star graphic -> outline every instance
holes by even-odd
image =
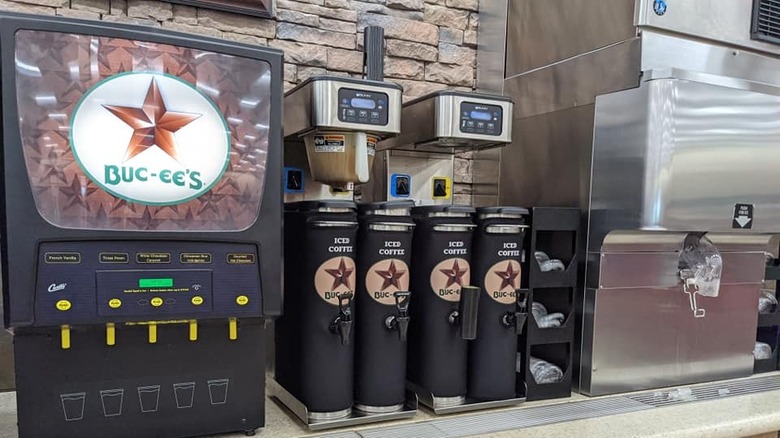
[[[456,261],[455,259],[452,269],[440,269],[440,272],[447,276],[448,278],[445,288],[450,286],[454,284],[458,284],[459,286],[463,286],[462,281],[462,276],[467,273],[468,269],[460,270],[457,259]]]
[[[200,114],[176,112],[167,110],[165,102],[154,78],[150,84],[143,104],[141,108],[111,105],[102,106],[135,130],[134,131],[123,160],[126,161],[141,153],[155,145],[174,159],[179,160],[174,133],[202,115]]]
[[[394,286],[396,289],[400,289],[400,284],[399,279],[404,275],[406,271],[402,270],[397,270],[396,266],[394,261],[391,261],[389,268],[385,271],[381,270],[375,270],[376,274],[383,278],[383,283],[380,289],[382,292],[390,286]]]
[[[507,266],[506,271],[499,271],[493,272],[502,279],[502,284],[501,282],[500,290],[502,290],[506,287],[512,287],[514,290],[514,282],[518,275],[520,271],[516,272],[513,269],[512,263],[508,262]]]
[[[330,288],[334,290],[342,285],[350,289],[349,277],[352,273],[354,269],[347,269],[345,263],[344,258],[341,258],[338,269],[324,269],[327,273],[334,277],[333,286]]]

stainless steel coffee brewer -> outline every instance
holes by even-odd
[[[484,347],[493,340],[479,338],[478,325],[492,320],[497,324],[511,323],[514,335],[514,311],[511,322],[506,317],[506,308],[499,306],[487,306],[488,316],[480,309],[479,302],[485,300],[482,281],[472,278],[471,267],[475,209],[467,205],[453,205],[453,173],[455,153],[504,146],[511,137],[512,101],[503,97],[453,91],[440,91],[408,102],[403,106],[401,135],[378,143],[372,181],[360,187],[361,200],[411,200],[416,206],[411,213],[416,224],[412,246],[412,264],[409,345],[407,376],[409,386],[420,396],[420,401],[439,413],[455,412],[516,403],[522,399],[514,398],[514,361],[497,360],[506,365],[506,372],[513,380],[507,384],[511,390],[509,394],[478,390],[485,387],[477,382],[478,399],[468,397],[469,349],[478,342]],[[503,352],[506,348],[478,348],[482,352]],[[519,269],[510,283],[519,287]],[[511,266],[519,268],[520,251]],[[510,288],[509,294],[515,298],[515,290]],[[481,360],[471,360],[475,364],[486,363]],[[509,348],[515,348],[510,339]]]
[[[276,325],[276,345],[275,378],[278,384],[277,397],[313,430],[411,416],[416,410],[416,400],[408,410],[402,380],[400,386],[400,397],[390,396],[386,406],[381,397],[370,397],[357,403],[362,412],[353,414],[355,402],[355,345],[359,306],[355,305],[356,293],[365,292],[365,276],[358,273],[358,225],[357,205],[352,201],[355,186],[369,181],[377,141],[399,134],[402,87],[381,81],[381,71],[370,79],[328,76],[313,77],[288,92],[285,97],[285,179],[285,298],[284,315]],[[395,311],[382,316],[380,332],[396,340],[401,335],[407,318],[403,306],[408,304],[408,288],[396,288],[398,305],[392,307]],[[366,29],[366,59],[381,59],[381,29]],[[378,373],[369,373],[359,378],[380,381],[384,377]],[[362,211],[363,222],[373,222],[366,219],[367,215],[385,210],[378,208]],[[386,328],[384,317],[395,316]],[[383,227],[397,219],[374,224]],[[404,221],[411,230],[411,219]],[[375,70],[369,62],[369,71]]]

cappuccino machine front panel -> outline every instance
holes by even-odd
[[[136,27],[7,14],[0,15],[0,54],[2,58],[2,239],[2,284],[6,327],[13,330],[20,437],[153,436],[180,437],[236,431],[251,432],[264,425],[264,321],[281,313],[280,275],[282,54],[277,51]]]

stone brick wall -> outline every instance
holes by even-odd
[[[471,90],[475,84],[478,13],[478,0],[275,0],[275,19],[265,19],[148,0],[0,0],[0,10],[5,10],[145,25],[189,33],[199,34],[281,49],[285,52],[285,90],[313,75],[328,73],[340,75],[361,76],[363,31],[366,26],[377,25],[385,29],[386,43],[385,78],[403,86],[406,99],[444,88]],[[471,156],[456,157],[455,200],[460,203],[471,203]]]

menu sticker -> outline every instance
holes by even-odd
[[[314,151],[320,153],[341,153],[345,152],[346,137],[343,135],[314,135]]]

